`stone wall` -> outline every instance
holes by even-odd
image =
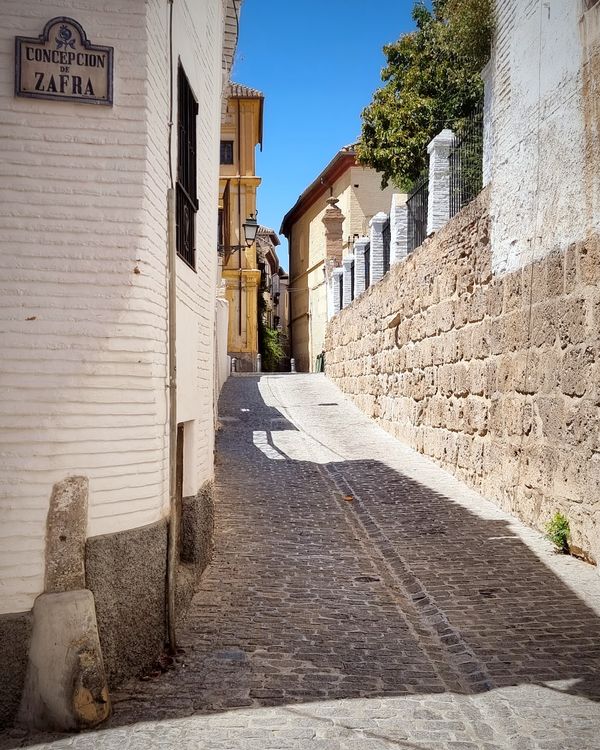
[[[571,246],[563,253],[553,252],[520,270],[500,277],[492,275],[487,189],[480,196],[403,262],[393,266],[389,273],[330,321],[326,337],[327,375],[381,426],[527,522],[541,529],[558,509],[570,519],[574,544],[595,560],[600,555],[600,417],[600,241],[597,235]]]

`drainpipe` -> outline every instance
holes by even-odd
[[[176,483],[177,441],[177,393],[176,370],[176,251],[175,190],[171,188],[167,192],[168,200],[168,330],[169,402],[169,494],[170,508],[167,567],[167,626],[169,650],[172,654],[176,653],[175,615],[175,606],[176,575],[179,557],[179,524],[180,514]]]
[[[176,481],[177,439],[177,415],[176,368],[176,201],[172,169],[173,84],[172,18],[173,14],[173,0],[169,0],[169,52],[170,66],[169,153],[170,187],[167,191],[167,235],[168,307],[168,382],[169,404],[169,518],[167,552],[166,599],[167,640],[170,653],[175,655],[177,647],[175,628],[175,616],[176,576],[179,557],[179,514]]]

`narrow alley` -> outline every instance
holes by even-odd
[[[149,748],[274,750],[288,748],[375,750],[381,748],[565,750],[569,748],[600,748],[597,730],[600,720],[600,581],[594,567],[567,556],[554,554],[547,541],[393,438],[360,413],[323,375],[254,375],[229,378],[221,395],[217,463],[216,545],[213,561],[206,571],[179,639],[184,649],[176,668],[148,681],[132,680],[113,695],[113,717],[97,731],[71,736],[20,735],[16,729],[3,736],[2,748],[32,745],[51,748],[142,750]]]

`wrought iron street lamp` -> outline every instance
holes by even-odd
[[[252,213],[242,224],[244,235],[245,245],[218,245],[218,251],[220,255],[227,255],[228,257],[235,252],[248,248],[255,242],[259,226],[256,218],[257,212],[253,215]]]
[[[244,238],[245,238],[246,246],[249,247],[253,244],[256,238],[258,229],[258,223],[256,218],[256,214],[254,215],[251,214],[246,220],[243,224]]]

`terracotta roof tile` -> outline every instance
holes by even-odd
[[[227,94],[228,98],[264,98],[264,94],[260,91],[240,83],[230,82]]]
[[[258,236],[268,236],[276,247],[280,242],[278,235],[274,229],[267,227],[263,225],[259,225],[257,232]]]

